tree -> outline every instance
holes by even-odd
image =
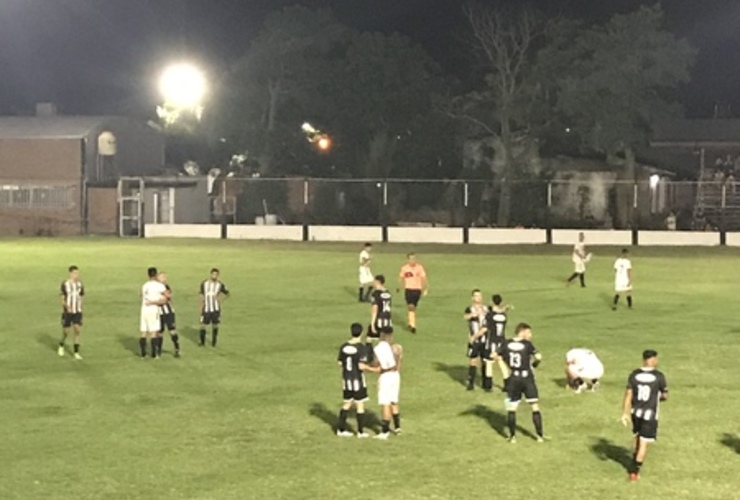
[[[631,222],[632,184],[635,180],[635,152],[637,148],[648,143],[651,127],[656,121],[681,115],[681,108],[676,99],[677,87],[689,81],[691,68],[697,52],[686,41],[678,38],[663,28],[664,17],[660,6],[642,7],[630,14],[613,16],[606,24],[581,31],[570,47],[567,58],[569,70],[559,80],[557,108],[572,121],[571,127],[580,134],[587,149],[605,154],[609,162],[621,164],[619,179],[623,182],[617,189],[618,206],[616,224],[626,228]]]

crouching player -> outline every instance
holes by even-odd
[[[568,382],[568,386],[578,394],[589,388],[593,391],[597,389],[599,385],[599,381],[603,376],[604,372],[604,368],[602,363],[593,351],[582,348],[575,348],[570,350],[566,354],[566,374]]]

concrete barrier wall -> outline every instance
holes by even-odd
[[[357,242],[378,242],[382,241],[382,228],[378,226],[310,226],[309,233],[310,240],[314,241]]]
[[[735,247],[740,246],[740,233],[726,233],[726,245]]]
[[[606,245],[629,246],[632,242],[632,233],[628,230],[585,230],[581,231],[577,230],[558,229],[552,231],[552,243],[556,245],[574,245],[578,240],[578,234],[583,232],[585,236],[585,241],[587,245]],[[640,233],[641,236],[645,233]]]
[[[538,229],[502,229],[480,228],[471,228],[469,231],[469,244],[485,244],[489,245],[506,244],[546,244],[546,231]]]
[[[388,227],[388,241],[392,243],[429,243],[452,244],[461,244],[463,241],[463,232],[462,228],[443,228],[409,227]]]
[[[303,231],[302,226],[282,225],[229,225],[227,229],[227,238],[232,239],[263,240],[277,240],[302,241],[303,237]]]
[[[715,246],[720,244],[720,237],[719,233],[713,232],[693,232],[671,231],[645,231],[639,233],[639,245],[644,246]]]
[[[221,229],[219,225],[209,224],[145,224],[145,236],[148,238],[158,238],[162,237],[173,238],[220,238],[221,234]]]

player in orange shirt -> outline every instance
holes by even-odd
[[[423,266],[417,262],[415,253],[409,253],[407,256],[407,262],[402,268],[399,275],[399,286],[403,286],[408,310],[407,325],[412,333],[416,333],[416,310],[419,301],[422,296],[426,296],[428,292],[428,281],[426,272]]]

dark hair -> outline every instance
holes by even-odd
[[[521,332],[525,330],[531,329],[531,326],[528,324],[523,322],[518,324],[517,325],[515,329],[515,334],[519,334]]]
[[[69,272],[77,271],[79,269],[78,266],[74,265],[71,265],[68,269]]]
[[[158,273],[157,268],[155,267],[149,267],[147,271],[148,276],[151,278],[156,277]]]
[[[212,268],[210,272],[211,274],[215,272],[216,273],[220,273],[219,269],[217,268]]]
[[[380,283],[384,285],[386,280],[385,281],[385,276],[381,274],[377,275],[376,275],[374,279]]]
[[[629,252],[630,251],[626,248],[623,248],[621,252],[624,256],[624,254],[628,254]]]
[[[372,244],[368,242],[363,246],[368,247],[372,247]]]
[[[411,252],[407,254],[407,258],[412,258],[410,257],[417,255],[413,252]]]
[[[480,289],[476,288],[472,290],[471,295],[473,295],[477,293],[480,293],[481,291]]]
[[[363,326],[359,323],[353,323],[350,330],[351,332],[351,336],[354,338],[360,337],[362,334],[363,330]]]
[[[657,357],[658,355],[657,351],[650,349],[643,351],[642,356],[644,361]]]
[[[500,305],[502,302],[502,296],[499,294],[494,294],[492,297],[492,302],[496,305]]]

